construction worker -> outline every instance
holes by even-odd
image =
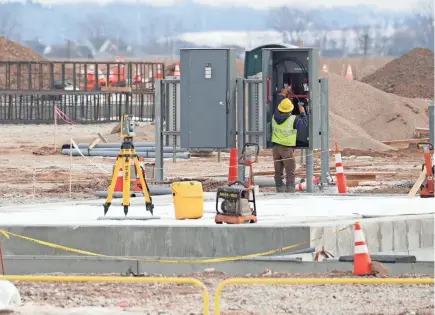
[[[274,178],[277,192],[295,192],[295,174],[296,162],[294,158],[294,147],[296,146],[297,130],[306,128],[308,125],[308,120],[303,106],[299,104],[299,110],[300,116],[292,115],[292,113],[294,106],[291,100],[285,97],[279,104],[272,118],[272,136],[271,141],[273,144],[273,154],[275,174]],[[283,175],[284,168],[286,173],[286,185],[284,188]]]

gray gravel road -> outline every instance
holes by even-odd
[[[230,315],[327,314],[341,315],[356,314],[382,314],[389,315],[434,314],[434,287],[430,285],[369,285],[324,285],[320,286],[304,285],[241,285],[225,287],[222,295],[221,314]],[[187,285],[107,283],[37,283],[15,282],[21,293],[24,306],[15,309],[11,314],[34,315],[79,315],[92,314],[99,315],[138,314],[161,315],[191,315],[202,314],[202,296],[199,288]],[[220,273],[213,272],[193,275],[209,287],[211,311],[213,311],[213,301],[214,291],[219,282],[230,277]],[[276,274],[268,272],[266,277],[301,277],[301,275],[289,274]],[[316,274],[303,277],[331,277],[344,276],[343,274]]]

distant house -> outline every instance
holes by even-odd
[[[45,48],[43,55],[44,57],[49,58],[71,59],[75,59],[80,57],[79,53],[76,50],[76,45],[71,43],[70,44],[60,45],[50,45]]]
[[[99,38],[101,39],[90,39],[87,41],[87,45],[93,52],[94,57],[97,59],[113,59],[117,56],[128,57],[136,57],[137,55],[135,48],[122,39],[120,38],[113,39],[109,38],[103,38],[105,39]]]
[[[82,58],[89,59],[93,59],[94,57],[94,55],[92,51],[88,46],[84,45],[77,45],[76,47],[76,51],[79,55]]]

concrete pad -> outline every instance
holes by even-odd
[[[279,199],[265,197],[257,199],[258,222],[255,226],[298,226],[303,225],[308,226],[315,222],[344,220],[349,219],[357,219],[367,216],[373,215],[385,217],[389,216],[427,214],[433,214],[435,210],[433,206],[433,200],[417,198],[384,197],[360,198],[352,196],[315,196],[306,195],[295,197],[291,196]],[[133,222],[125,221],[101,222],[96,219],[103,215],[103,200],[63,203],[20,205],[13,205],[0,208],[0,222],[5,226],[20,225],[28,225],[32,226],[43,225],[77,225],[81,226],[92,225],[131,225]],[[214,225],[215,206],[214,194],[209,196],[204,203],[204,218],[196,220],[176,220],[171,196],[157,196],[153,198],[155,206],[154,214],[162,219],[140,222],[134,224],[160,226],[195,226]],[[131,199],[131,204],[128,215],[138,217],[147,215],[144,199]],[[114,200],[108,212],[106,217],[124,217],[123,208],[120,200]],[[427,231],[431,230],[431,226],[427,226]]]
[[[371,254],[388,251],[402,251],[424,249],[433,247],[434,226],[433,222],[434,214],[433,200],[392,196],[367,196],[363,197],[340,195],[333,196],[315,195],[288,195],[260,196],[257,200],[258,223],[242,225],[218,225],[214,224],[215,206],[215,193],[205,194],[204,217],[196,220],[176,220],[171,196],[159,196],[153,197],[155,215],[162,219],[140,221],[136,220],[96,220],[103,215],[103,200],[43,204],[0,206],[0,228],[19,234],[83,250],[116,256],[199,257],[222,257],[244,255],[267,251],[299,243],[307,242],[291,250],[313,247],[319,250],[323,247],[337,256],[353,254],[353,225],[357,219],[361,222]],[[66,255],[63,251],[42,246],[12,237],[3,243],[5,252],[10,255]],[[131,200],[128,216],[139,217],[148,216],[143,198],[136,198]],[[121,200],[114,200],[106,217],[113,218],[124,217]],[[347,226],[349,228],[336,234],[332,232]],[[310,241],[325,234],[329,235],[310,243]]]

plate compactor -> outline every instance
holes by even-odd
[[[238,181],[234,181],[225,186],[218,188],[216,200],[216,211],[215,224],[221,224],[225,223],[230,224],[242,224],[257,223],[257,215],[255,198],[253,170],[252,165],[258,161],[259,149],[258,144],[252,143],[246,143],[244,147],[238,163],[244,165],[244,182]]]
[[[425,164],[422,165],[422,171],[426,170],[426,177],[424,181],[420,187],[420,198],[434,198],[435,195],[434,190],[434,166],[432,160],[433,160],[434,146],[430,143],[418,143],[417,148],[423,151],[424,154]]]

